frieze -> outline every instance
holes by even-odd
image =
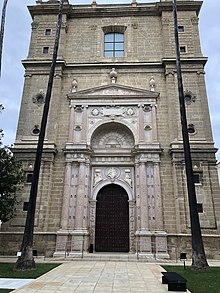
[[[110,107],[105,107],[105,108],[103,107],[100,112],[102,112],[100,113],[104,116],[124,116],[125,112],[125,108],[123,107],[114,106]]]

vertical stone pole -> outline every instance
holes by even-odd
[[[84,158],[83,157],[79,163],[78,184],[76,196],[76,207],[75,224],[75,228],[73,232],[72,233],[71,254],[69,255],[75,255],[73,254],[78,253],[82,254],[84,247],[85,238],[89,237],[88,236],[88,231],[87,229],[83,227],[84,209],[84,200],[86,193],[85,185],[86,179],[85,181],[86,175],[86,163]]]
[[[71,172],[71,162],[67,162],[65,172],[64,192],[63,197],[62,211],[61,222],[61,229],[57,232],[56,249],[55,253],[54,254],[55,257],[61,256],[65,256],[66,254],[66,250],[68,239],[69,232],[68,229],[69,208],[70,195],[71,191],[70,192]]]
[[[147,188],[146,167],[145,162],[140,162],[139,170],[140,174],[140,195],[141,221],[141,228],[139,232],[139,236],[140,242],[139,247],[140,245],[140,256],[143,255],[146,257],[152,258],[152,253],[151,236],[151,232],[149,231],[148,210],[148,201]]]
[[[89,229],[90,235],[90,244],[93,244],[94,246],[95,240],[95,226],[96,210],[96,200],[90,200],[90,215],[89,213],[90,219]]]
[[[70,112],[70,116],[69,129],[68,142],[73,142],[74,136],[74,129],[73,129],[75,116],[74,105],[73,107],[72,102],[71,100],[70,109],[71,109]]]
[[[62,211],[61,224],[61,229],[63,230],[67,230],[68,228],[69,209],[70,191],[71,173],[71,162],[67,162],[65,172],[64,192],[63,199]]]
[[[167,234],[164,230],[163,218],[162,209],[162,205],[161,188],[159,163],[155,162],[157,163],[154,163],[154,190],[155,202],[156,222],[155,240],[156,248],[156,257],[161,258],[169,258],[167,247]]]
[[[151,111],[152,119],[152,138],[153,142],[154,142],[158,141],[157,132],[157,127],[156,112],[156,105],[152,105],[152,113]]]
[[[84,202],[84,206],[83,223],[83,229],[85,234],[86,234],[84,238],[84,248],[85,250],[88,249],[89,245],[89,227],[90,223],[89,212],[89,198],[90,174],[90,164],[89,160],[88,160],[85,165],[85,185]]]
[[[78,183],[76,198],[76,214],[75,229],[78,230],[82,229],[83,227],[83,223],[84,205],[85,185],[85,172],[86,166],[85,161],[81,161],[79,164]]]
[[[163,223],[162,206],[161,189],[160,175],[159,164],[158,162],[154,163],[154,190],[155,202],[156,220],[156,231],[163,231]]]
[[[82,138],[82,143],[86,143],[87,135],[87,110],[86,106],[83,110],[82,117],[82,135],[81,140]]]
[[[131,252],[135,252],[135,201],[133,200],[129,200],[129,222],[130,230],[129,228],[130,234],[130,247],[129,251]]]
[[[137,161],[135,164],[135,182],[136,182],[135,186],[135,190],[136,206],[136,231],[141,231],[140,230],[140,226],[141,228],[140,221],[141,218],[140,213],[140,183],[140,179],[139,164]],[[138,233],[140,232],[136,232]]]
[[[144,114],[143,109],[140,105],[139,110],[139,141],[140,143],[144,143],[144,138],[145,140],[144,133]]]

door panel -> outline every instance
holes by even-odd
[[[100,252],[129,252],[129,212],[128,197],[126,192],[123,188],[119,186],[114,184],[110,184],[102,188],[99,193],[97,197],[96,210],[96,220],[95,243],[95,251]]]

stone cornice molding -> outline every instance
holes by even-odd
[[[172,11],[172,0],[167,2],[145,3],[138,3],[137,6],[132,6],[129,4],[107,4],[97,5],[95,9],[89,5],[70,5],[68,2],[64,3],[63,10],[63,14],[68,16],[70,18],[83,18],[102,17],[119,16],[134,16],[134,14],[137,16],[151,16],[155,15],[160,16],[163,11]],[[48,2],[43,2],[33,6],[28,6],[29,11],[33,20],[35,15],[41,15],[58,14],[58,3]],[[199,14],[202,5],[202,1],[182,1],[177,3],[178,11],[196,11],[197,15]]]

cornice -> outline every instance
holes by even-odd
[[[63,7],[63,14],[67,15],[70,18],[79,18],[108,17],[137,16],[160,16],[163,11],[172,11],[172,0],[167,2],[145,3],[138,3],[136,7],[128,4],[104,4],[93,7],[90,5],[72,5],[65,3]],[[58,14],[58,3],[51,3],[43,2],[40,4],[28,6],[28,8],[33,20],[35,15],[41,15]],[[202,5],[202,1],[181,1],[177,2],[177,7],[178,11],[196,11],[197,15],[199,14]]]
[[[157,67],[157,68],[171,65],[175,66],[176,62],[176,58],[164,58],[160,61],[144,62],[119,62],[115,63],[115,62],[110,63],[104,62],[79,63],[68,63],[64,60],[57,60],[57,67],[59,66],[63,68],[93,68],[106,67],[108,68],[113,66],[116,67],[135,67],[133,66],[140,67]],[[26,69],[31,66],[38,67],[47,67],[51,65],[51,60],[35,59],[25,59],[27,60],[22,60],[22,63],[25,68]],[[182,58],[181,59],[181,63],[184,64],[200,64],[204,66],[206,63],[208,59],[207,57],[184,57]]]

